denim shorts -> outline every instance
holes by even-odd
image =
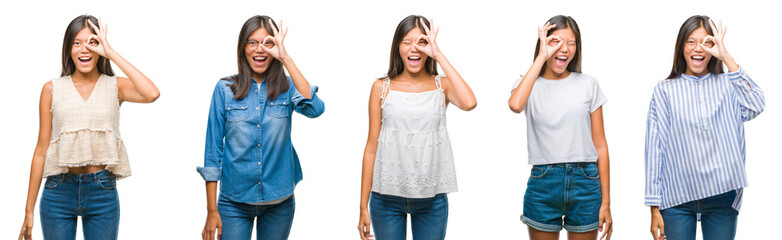
[[[602,203],[602,199],[598,169],[594,161],[584,163],[568,163],[544,165],[536,165],[532,168],[524,199],[523,215],[521,217],[521,221],[528,226],[540,231],[551,232],[561,231],[563,227],[570,232],[589,232],[598,228],[599,212]]]

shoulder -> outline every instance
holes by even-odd
[[[382,91],[382,90],[384,86],[384,79],[377,79],[373,82],[372,87],[372,89],[370,89],[374,92],[375,91]]]
[[[223,87],[230,87],[230,86],[235,80],[237,76],[235,75],[231,75],[222,78],[218,80],[216,84],[216,88]]]
[[[573,72],[573,78],[580,81],[585,81],[586,83],[593,84],[597,84],[598,82],[596,78],[591,75],[582,73],[579,73]]]

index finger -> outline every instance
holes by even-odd
[[[272,28],[273,33],[276,37],[278,34],[278,30],[276,26],[274,24],[271,18],[268,19],[268,20],[270,27],[271,28]]]
[[[711,28],[715,33],[715,35],[719,33],[720,33],[720,29],[718,29],[716,28],[714,23],[712,19],[709,19],[709,24]]]
[[[423,18],[419,18],[420,23],[425,32],[426,35],[429,35],[430,34],[430,30],[428,26],[425,23]]]

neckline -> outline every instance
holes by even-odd
[[[98,84],[103,77],[102,73],[96,81],[92,89],[86,99],[82,96],[78,89],[75,85],[75,83],[70,75],[68,77],[70,81],[70,84],[72,88],[76,93],[79,98],[85,103],[89,101],[93,95],[95,90],[96,89]]]
[[[441,89],[436,89],[427,91],[419,92],[409,92],[401,91],[397,90],[389,89],[389,92],[396,92],[410,94],[427,93],[435,92],[439,90]]]
[[[539,79],[545,80],[545,82],[552,83],[562,83],[567,81],[573,78],[576,73],[575,72],[571,72],[567,77],[560,79],[558,79],[554,80],[545,78],[541,76],[538,76]]]

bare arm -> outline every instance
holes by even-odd
[[[88,21],[89,25],[94,29],[96,34],[90,36],[90,39],[98,40],[99,46],[86,45],[89,50],[97,53],[102,56],[107,58],[115,63],[129,78],[118,77],[117,82],[118,92],[120,103],[126,101],[142,103],[149,103],[153,102],[159,97],[160,93],[154,83],[141,72],[126,60],[110,46],[106,38],[107,32],[107,25],[100,20],[99,21],[100,28],[90,21]]]
[[[593,142],[598,154],[598,158],[597,162],[601,188],[602,199],[602,203],[599,214],[599,231],[602,232],[600,239],[606,237],[610,240],[612,233],[612,219],[610,209],[610,171],[608,149],[604,131],[602,107],[600,107],[590,114],[592,137]]]
[[[295,86],[297,91],[302,94],[305,98],[312,98],[311,94],[310,85],[298,68],[291,57],[288,55],[283,43],[288,31],[282,24],[282,20],[280,20],[280,27],[279,31],[274,25],[271,19],[269,19],[269,24],[272,28],[274,36],[267,36],[264,40],[264,42],[270,41],[274,43],[274,47],[267,47],[261,44],[265,51],[270,53],[271,56],[281,61],[284,66],[288,71]]]
[[[439,31],[439,27],[435,27],[433,19],[431,22],[431,28],[426,25],[422,18],[419,23],[423,26],[426,35],[419,36],[418,42],[425,40],[428,44],[425,46],[420,46],[416,45],[415,48],[438,62],[445,73],[447,77],[442,81],[444,90],[446,94],[448,101],[452,103],[462,110],[469,111],[475,108],[477,102],[473,92],[464,80],[440,50],[436,41],[437,35]]]
[[[560,38],[556,36],[550,36],[546,37],[547,32],[556,26],[556,24],[552,24],[546,23],[543,27],[539,27],[538,31],[540,46],[539,52],[532,65],[522,79],[518,87],[514,89],[508,101],[509,106],[512,111],[516,113],[521,113],[525,107],[531,93],[535,81],[539,75],[546,60],[550,58],[557,49],[561,46],[562,42]],[[556,39],[560,42],[554,46],[549,46],[549,42]]]
[[[361,185],[360,212],[360,218],[358,228],[361,239],[366,240],[374,235],[370,235],[371,223],[368,207],[369,198],[371,189],[375,159],[378,143],[378,138],[380,133],[382,113],[381,106],[381,97],[383,90],[383,80],[377,80],[373,85],[370,95],[369,104],[369,130],[363,158]]]
[[[32,231],[34,220],[34,210],[41,183],[46,154],[48,149],[51,137],[52,119],[51,107],[52,105],[52,82],[47,82],[43,87],[41,94],[39,106],[39,131],[37,143],[32,160],[27,198],[25,209],[25,219],[18,239],[31,239]]]

